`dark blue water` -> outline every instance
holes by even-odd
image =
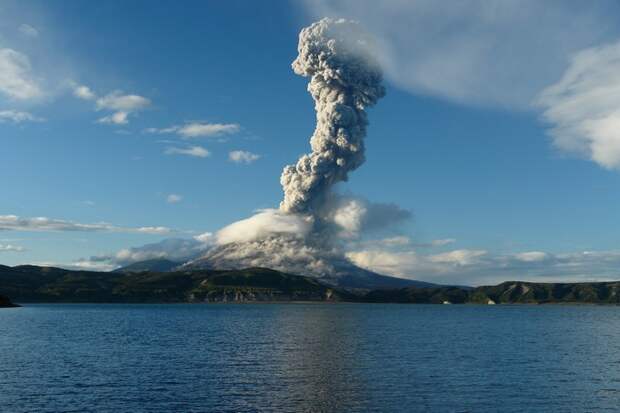
[[[299,411],[520,412],[560,412],[617,411],[620,407],[620,307],[570,306],[460,306],[343,304],[339,305],[40,305],[0,310],[0,412],[116,412]]]

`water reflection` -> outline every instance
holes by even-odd
[[[121,411],[144,412],[193,411],[200,412],[311,411],[516,412],[617,411],[620,401],[620,307],[359,305],[294,305],[210,305],[132,306],[112,305],[34,306],[0,312],[0,410],[14,413],[36,411]]]

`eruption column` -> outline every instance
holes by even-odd
[[[295,165],[286,166],[280,176],[285,196],[279,207],[283,212],[315,215],[323,203],[330,189],[335,183],[347,180],[349,172],[358,168],[365,161],[364,148],[364,138],[366,134],[367,119],[365,108],[373,105],[386,93],[382,85],[382,73],[378,64],[370,53],[370,40],[358,23],[341,19],[337,20],[325,18],[302,30],[299,37],[298,56],[291,66],[296,74],[310,78],[308,89],[314,99],[317,121],[314,133],[310,140],[312,152],[301,157]]]

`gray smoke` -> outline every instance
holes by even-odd
[[[365,160],[364,149],[367,121],[365,108],[373,105],[386,93],[382,85],[382,73],[376,61],[371,55],[372,44],[368,36],[357,23],[341,19],[337,20],[325,18],[302,30],[299,37],[298,56],[292,65],[295,73],[310,78],[308,89],[314,99],[317,121],[315,130],[310,141],[312,152],[301,157],[296,164],[284,168],[281,178],[285,196],[278,209],[267,209],[259,211],[252,217],[231,224],[216,233],[216,244],[200,258],[185,264],[184,268],[205,268],[228,269],[259,266],[317,277],[329,282],[347,274],[367,274],[347,259],[342,245],[334,240],[353,239],[376,222],[394,222],[382,218],[387,213],[398,219],[407,218],[409,214],[391,206],[370,203],[358,198],[343,197],[330,191],[334,184],[347,180],[349,172],[359,167]]]
[[[302,30],[299,37],[298,56],[291,66],[296,74],[310,78],[308,89],[314,99],[317,119],[316,129],[310,140],[312,152],[301,157],[296,164],[284,168],[281,178],[285,198],[279,206],[282,211],[290,213],[314,214],[324,201],[330,189],[335,183],[347,180],[349,172],[355,170],[365,161],[364,148],[364,138],[366,134],[367,119],[365,108],[373,105],[386,93],[382,85],[382,73],[379,66],[369,52],[371,43],[367,35],[357,23],[341,19],[337,20],[325,18]]]

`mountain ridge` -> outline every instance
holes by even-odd
[[[411,286],[400,288],[358,289],[346,289],[325,284],[315,278],[291,274],[265,268],[252,268],[240,270],[206,270],[159,272],[109,272],[75,271],[60,268],[25,265],[13,267],[0,266],[0,304],[37,302],[60,303],[202,303],[225,302],[297,302],[301,301],[324,302],[403,303],[422,304],[600,304],[620,304],[620,281],[568,283],[541,283],[521,281],[508,281],[492,286],[466,287],[433,285],[429,286]],[[2,297],[11,297],[3,301]]]

